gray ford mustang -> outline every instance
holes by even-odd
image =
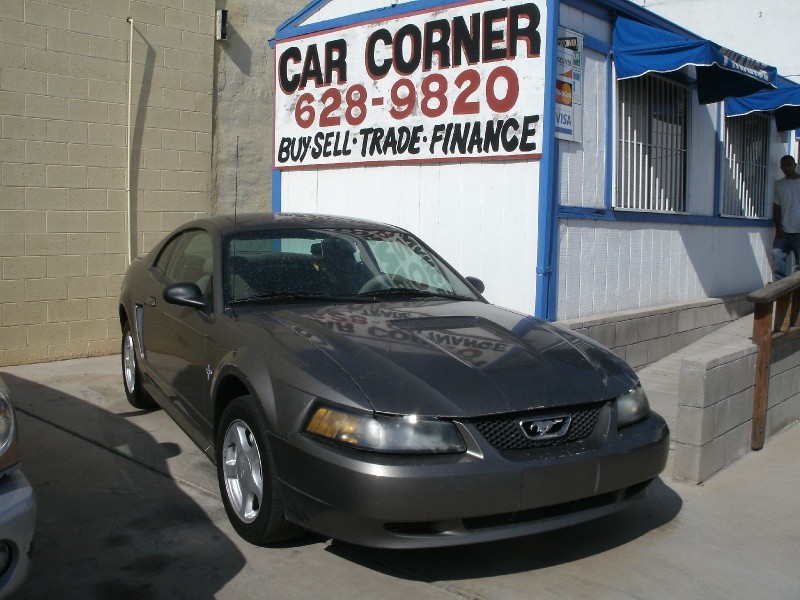
[[[351,543],[388,548],[434,547],[497,540],[545,531],[606,515],[644,498],[649,484],[665,468],[670,434],[663,418],[652,412],[634,371],[612,353],[584,337],[534,318],[486,303],[481,281],[460,276],[424,243],[401,228],[349,218],[270,213],[201,219],[180,227],[129,268],[122,285],[119,312],[122,334],[122,369],[127,398],[135,408],[163,407],[216,465],[222,498],[232,525],[243,538],[258,545],[287,540],[306,529]]]

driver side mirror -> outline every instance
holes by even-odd
[[[468,276],[465,278],[479,293],[483,293],[485,289],[485,284],[478,277]]]
[[[206,302],[203,294],[200,289],[195,283],[186,282],[172,284],[166,287],[163,292],[163,298],[166,302],[171,304],[196,308],[202,308],[206,306]]]

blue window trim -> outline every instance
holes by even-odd
[[[720,227],[772,227],[772,219],[761,219],[666,213],[647,212],[623,210],[613,210],[609,208],[590,208],[574,206],[558,205],[558,219],[585,220],[595,220],[660,224],[698,225]]]
[[[272,193],[271,204],[272,212],[280,212],[281,210],[282,172],[277,169],[272,169]]]
[[[539,181],[539,215],[537,249],[535,316],[551,321],[555,320],[557,297],[557,279],[553,278],[557,271],[558,219],[556,214],[559,195],[558,182],[558,141],[555,137],[555,119],[545,119],[543,134],[543,157],[540,164]],[[545,54],[547,61],[545,68],[545,90],[554,90],[557,70],[557,46],[558,30],[560,19],[559,0],[547,0],[547,42]],[[545,96],[544,115],[555,115],[555,93],[547,93]]]

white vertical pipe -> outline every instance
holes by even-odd
[[[130,25],[129,54],[128,102],[127,109],[127,130],[126,134],[127,154],[126,182],[127,200],[127,232],[128,236],[127,253],[127,261],[129,265],[132,261],[134,248],[134,234],[132,226],[132,214],[131,191],[130,178],[131,180],[131,129],[132,65],[133,43],[133,19],[129,16],[127,20]]]

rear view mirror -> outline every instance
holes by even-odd
[[[485,284],[479,278],[471,276],[467,276],[466,279],[478,292],[482,294],[485,289]]]

